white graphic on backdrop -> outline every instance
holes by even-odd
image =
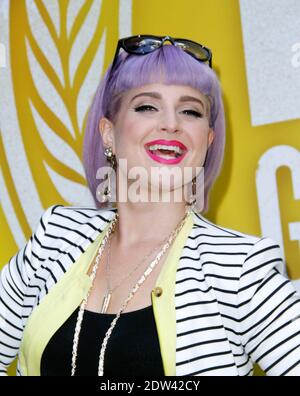
[[[0,126],[6,156],[15,187],[30,228],[35,229],[38,221],[44,209],[28,163],[16,112],[10,64],[9,58],[6,69],[1,69],[0,78]],[[41,16],[34,0],[26,0],[27,11],[32,35],[39,48],[53,69],[62,87],[66,86],[61,60],[54,40],[61,34],[59,7],[58,0],[42,1],[51,19],[54,28],[51,33],[46,26]],[[51,109],[65,126],[72,138],[74,135],[74,126],[64,102],[39,63],[27,40],[26,45],[32,79],[38,93],[47,106]],[[105,29],[101,33],[100,44],[92,61],[89,70],[80,86],[76,100],[77,130],[82,131],[85,116],[101,74],[106,46],[107,35]],[[49,152],[58,160],[82,176],[84,175],[83,168],[77,153],[56,135],[31,101],[30,105],[35,124]],[[101,0],[94,0],[93,4],[73,42],[69,59],[70,85],[73,86],[80,63],[97,29],[102,4]],[[94,202],[87,188],[64,177],[45,163],[45,167],[52,181],[60,195],[71,205],[93,205]],[[14,212],[13,205],[8,194],[4,178],[0,168],[0,194],[1,204],[12,232],[19,247],[24,244],[25,239],[22,229]],[[131,35],[131,20],[132,4],[131,0],[120,0],[119,5],[119,30],[120,36]],[[68,38],[72,35],[74,25],[79,12],[85,1],[69,1],[66,26]],[[9,52],[9,7],[9,2],[5,0],[5,15],[1,10],[0,17],[0,36],[3,44]]]
[[[284,245],[282,229],[282,223],[278,195],[278,190],[276,178],[276,173],[279,168],[285,166],[290,169],[293,186],[294,200],[300,200],[300,152],[291,146],[282,145],[274,147],[265,152],[263,156],[260,158],[259,165],[256,176],[256,180],[258,200],[262,234],[271,237],[280,244],[283,257],[285,257],[284,252]],[[290,240],[298,240],[300,244],[300,222],[289,223]],[[300,291],[300,280],[294,282]]]
[[[66,130],[75,138],[74,130],[69,113],[62,99],[52,83],[43,70],[30,47],[27,40],[27,53],[30,64],[31,74],[40,96],[50,109],[61,121],[65,123]],[[79,31],[70,50],[69,65],[71,88],[74,84],[74,80],[84,54],[97,32],[98,25],[100,18],[102,2],[95,0]],[[77,172],[84,177],[84,172],[83,167],[77,155],[74,151],[68,144],[58,137],[56,133],[50,129],[38,113],[31,102],[34,118],[37,128],[43,139],[47,148],[58,160]],[[101,41],[91,66],[80,88],[77,98],[77,122],[79,131],[82,132],[84,119],[90,104],[91,98],[99,81],[100,72],[103,68],[106,35],[104,30]],[[59,174],[47,164],[45,163],[46,168],[51,179],[57,190],[64,199],[66,201],[76,205],[84,204],[89,205],[93,205],[93,200],[90,194],[88,187],[72,181]],[[37,8],[31,6],[30,13],[31,29],[35,31],[39,41],[39,45],[45,56],[48,55],[48,44],[52,52],[52,57],[48,59],[49,63],[55,65],[54,69],[61,69],[61,62],[58,58],[58,51],[52,51],[55,46],[47,29],[44,21],[39,13]],[[59,14],[57,14],[57,7],[54,2],[54,12],[52,16],[52,20],[59,29],[59,25],[55,18],[59,18]],[[75,22],[74,9],[69,14]],[[73,26],[69,23],[69,30],[71,35]],[[66,84],[63,78],[62,84],[63,88]],[[47,39],[43,45],[44,36]],[[47,11],[51,11],[50,5]],[[41,31],[45,34],[36,33]]]
[[[6,21],[8,20],[9,12],[9,0],[1,0],[0,3],[0,12],[1,18],[5,20]]]
[[[294,68],[299,68],[300,66],[300,42],[298,42],[293,44],[291,50],[293,54],[291,59],[291,63]]]
[[[1,69],[0,78],[0,124],[1,134],[8,163],[15,188],[30,227],[34,229],[43,210],[37,189],[34,182],[30,168],[28,164],[17,116],[11,72],[10,57],[7,55],[7,68]],[[7,187],[3,184],[0,189],[0,195],[1,205],[6,216],[6,219],[17,244],[21,248],[25,237],[14,210],[14,207],[7,192]],[[0,36],[4,43],[7,49],[7,53],[9,53],[9,44],[10,30],[8,14],[9,14],[10,3],[6,1],[7,9],[6,7],[7,14],[0,13]],[[3,175],[0,176],[0,183],[5,183]]]
[[[2,43],[0,43],[0,68],[5,68],[6,66],[6,48],[4,44]]]
[[[54,68],[56,74],[59,78],[63,85],[64,81],[61,60],[56,46],[53,40],[53,38],[46,25],[36,5],[35,1],[30,0],[26,0],[27,12],[31,32],[39,48],[44,54],[53,68]],[[53,24],[55,28],[56,38],[59,36],[59,10],[57,0],[48,2],[44,0],[43,4],[46,5],[47,3],[47,10]],[[39,78],[35,78],[35,81],[39,80]]]
[[[290,62],[297,63],[300,54],[292,54],[291,49],[295,49],[294,45],[299,42],[300,34],[300,0],[240,0],[240,6],[248,85],[252,122],[253,126],[261,125],[300,118],[300,80],[299,69],[294,67]]]

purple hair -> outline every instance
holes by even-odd
[[[206,64],[198,61],[182,50],[172,45],[165,45],[149,54],[141,56],[132,55],[122,52],[119,56],[111,77],[110,75],[111,65],[108,69],[98,87],[89,111],[85,133],[83,158],[86,175],[89,186],[97,207],[106,207],[107,204],[101,204],[96,197],[96,190],[99,184],[99,179],[96,179],[97,170],[101,167],[109,165],[105,156],[103,142],[99,130],[99,122],[102,117],[106,117],[114,123],[121,105],[122,95],[128,90],[152,83],[160,83],[178,85],[186,85],[198,90],[209,99],[210,104],[209,124],[214,130],[215,134],[213,142],[208,150],[205,162],[204,185],[204,203],[203,212],[208,211],[208,200],[209,192],[220,171],[223,160],[225,141],[225,127],[224,110],[220,85],[216,73]]]

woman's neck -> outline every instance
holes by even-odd
[[[127,202],[125,203],[118,203],[117,207],[119,218],[115,231],[115,237],[117,244],[121,247],[127,248],[142,242],[156,242],[164,240],[177,226],[183,218],[186,212],[186,206],[184,202],[176,203],[165,202],[155,203],[133,203]]]

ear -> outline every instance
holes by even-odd
[[[215,136],[215,132],[214,132],[213,128],[210,128],[208,134],[208,148],[209,148],[213,141]]]
[[[106,117],[102,117],[100,120],[99,125],[99,131],[102,137],[104,146],[107,147],[112,147],[113,152],[115,152],[114,132],[114,126],[112,122],[108,119]]]

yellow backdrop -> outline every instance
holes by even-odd
[[[255,127],[251,126],[250,114],[239,5],[238,0],[174,0],[170,1],[148,0],[119,1],[115,0],[92,1],[70,0],[78,5],[78,11],[69,27],[68,0],[59,1],[60,29],[54,24],[42,0],[32,0],[36,9],[27,9],[24,0],[12,0],[9,16],[10,42],[9,60],[16,108],[16,117],[21,133],[21,137],[32,177],[43,209],[55,203],[70,204],[67,198],[61,194],[49,169],[79,186],[86,186],[82,172],[59,159],[49,148],[38,130],[38,116],[48,126],[55,135],[71,148],[73,154],[81,159],[83,114],[78,109],[77,101],[82,85],[105,32],[105,44],[103,51],[103,66],[99,72],[99,78],[112,59],[118,37],[124,32],[135,34],[144,33],[185,37],[203,43],[213,50],[213,66],[220,78],[223,89],[227,123],[227,142],[224,168],[212,192],[210,209],[206,216],[218,224],[252,234],[261,234],[261,222],[258,206],[256,176],[259,160],[268,149],[285,144],[300,151],[299,130],[300,120]],[[300,279],[300,259],[299,242],[290,240],[288,226],[290,222],[300,221],[300,202],[294,199],[290,168],[282,167],[277,172],[278,195],[281,214],[281,222],[288,273],[292,279]],[[11,162],[4,140],[0,134],[0,156],[1,170],[7,194],[24,236],[28,239],[32,232],[22,202],[26,197],[26,189],[22,196],[14,182]],[[60,97],[67,111],[69,121],[64,123],[42,96],[30,68],[30,56],[36,60]],[[75,68],[69,67],[72,50],[83,25],[88,24],[87,17],[94,2],[101,3],[101,15],[92,38],[82,54]],[[60,59],[62,70],[54,69],[33,33],[35,26],[27,14],[38,11]],[[5,264],[19,247],[1,201],[0,212],[0,266]],[[11,130],[11,140],[21,138]],[[5,128],[6,119],[1,119],[1,125]]]

